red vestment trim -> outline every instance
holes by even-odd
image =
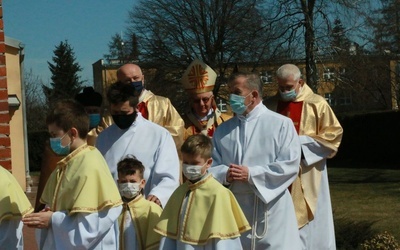
[[[277,112],[283,115],[288,117],[292,120],[296,130],[298,134],[299,133],[301,117],[303,105],[303,101],[297,102],[288,102],[278,101]]]

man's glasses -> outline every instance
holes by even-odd
[[[208,103],[209,101],[213,96],[212,94],[210,97],[205,97],[197,99],[193,99],[193,101],[192,99],[193,103],[200,104],[202,100],[203,103]]]

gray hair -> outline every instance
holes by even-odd
[[[228,86],[231,87],[233,82],[237,79],[237,78],[242,77],[246,78],[246,87],[251,90],[257,90],[259,93],[260,98],[262,95],[263,89],[263,85],[260,78],[258,74],[253,73],[237,72],[238,73],[233,73],[228,79]]]
[[[296,65],[292,64],[283,64],[276,72],[276,74],[277,78],[282,79],[287,79],[291,76],[293,76],[294,80],[296,81],[300,79],[301,75],[301,73],[299,69]]]

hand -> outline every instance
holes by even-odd
[[[36,213],[32,213],[25,216],[22,220],[22,221],[26,226],[36,228],[42,229],[43,228],[48,228],[50,223],[51,217],[53,213],[53,212],[49,210],[47,211],[42,210],[41,212]]]
[[[159,199],[157,199],[159,198],[153,195],[149,195],[147,198],[147,200],[154,202],[160,206],[161,206],[161,203]]]
[[[237,181],[243,181],[247,182],[249,177],[249,172],[248,167],[234,164],[230,164],[227,174],[227,180],[228,182]]]

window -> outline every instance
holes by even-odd
[[[333,68],[327,68],[325,69],[324,70],[323,77],[325,81],[333,80],[333,79],[335,76],[335,69]]]
[[[271,84],[273,80],[273,78],[272,71],[263,71],[265,72],[261,72],[260,77],[261,81],[265,84]]]
[[[227,112],[227,106],[226,102],[221,99],[220,98],[217,104],[218,109],[222,112],[224,113]]]
[[[332,94],[330,93],[326,93],[325,96],[326,101],[328,102],[330,106],[335,106],[335,101]]]

